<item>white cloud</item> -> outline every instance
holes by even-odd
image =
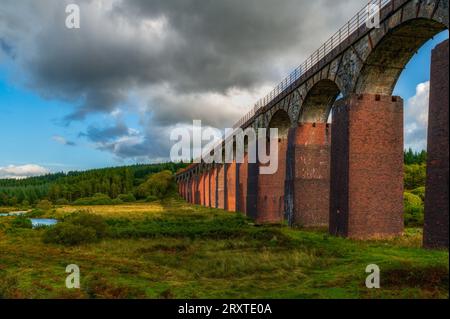
[[[33,164],[28,164],[26,165],[17,166],[15,165],[11,165],[4,167],[0,167],[0,178],[10,178],[19,179],[34,176],[38,176],[43,175],[49,173],[49,171],[45,168],[41,166]]]
[[[75,146],[75,143],[71,141],[69,141],[65,138],[61,136],[56,135],[52,137],[53,140],[60,144],[68,146]]]
[[[405,148],[411,148],[414,150],[422,150],[427,148],[428,113],[429,103],[429,95],[430,83],[428,81],[423,83],[418,84],[416,88],[416,93],[414,96],[407,100],[405,110],[405,126],[404,130],[405,138]]]

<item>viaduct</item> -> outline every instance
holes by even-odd
[[[302,227],[328,227],[331,234],[356,239],[373,239],[394,237],[403,234],[403,99],[391,94],[403,69],[420,47],[435,35],[449,27],[449,11],[448,0],[372,0],[370,4],[380,6],[380,28],[371,28],[366,22],[368,17],[367,8],[363,9],[305,62],[239,121],[234,128],[279,128],[279,156],[278,171],[272,175],[259,175],[259,164],[249,163],[195,163],[176,175],[179,193],[190,203],[241,212],[260,223],[279,223],[284,221]],[[424,248],[449,248],[449,210],[448,206],[449,174],[448,114],[449,110],[449,44],[447,39],[433,50],[431,64],[427,175],[425,209]],[[332,112],[332,124],[326,123]]]

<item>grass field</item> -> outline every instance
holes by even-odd
[[[448,298],[449,251],[429,251],[421,248],[421,229],[408,229],[404,237],[390,241],[360,242],[327,236],[326,231],[311,231],[290,229],[283,226],[256,226],[241,215],[189,205],[174,199],[150,204],[133,204],[117,206],[61,207],[42,216],[60,219],[75,211],[86,210],[106,218],[110,229],[108,237],[97,243],[71,247],[42,243],[43,229],[25,229],[12,227],[13,217],[0,218],[0,297],[7,298]],[[70,290],[65,287],[65,267],[70,264],[78,264],[81,272],[81,289]],[[369,290],[365,286],[365,267],[370,264],[377,264],[381,270],[381,288]]]

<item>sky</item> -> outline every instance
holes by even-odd
[[[359,10],[364,6],[366,0],[337,1],[333,0],[230,0],[216,1],[194,0],[74,0],[70,1],[52,0],[3,0],[0,9],[0,178],[8,177],[19,178],[51,172],[77,170],[137,163],[150,163],[168,160],[171,144],[169,137],[172,128],[192,126],[192,119],[201,119],[204,125],[221,128],[229,127],[250,109],[253,104],[302,62]],[[431,40],[416,54],[402,74],[394,93],[405,99],[405,146],[418,150],[426,148],[430,50],[449,36],[447,30]],[[77,3],[81,10],[81,28],[69,30],[65,26],[66,4]]]

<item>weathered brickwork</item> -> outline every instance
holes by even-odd
[[[199,187],[198,191],[199,195],[199,199],[198,204],[204,206],[205,202],[205,183],[204,174],[201,172],[200,172],[198,177],[199,183]]]
[[[217,197],[218,208],[223,209],[225,209],[225,198],[226,188],[225,169],[226,169],[224,165],[218,165],[217,168],[217,189],[218,189],[217,193],[218,199]]]
[[[194,176],[192,176],[189,182],[189,202],[193,204],[195,203],[195,180]]]
[[[247,215],[251,218],[256,220],[258,213],[257,209],[258,195],[258,187],[260,175],[259,174],[259,165],[256,163],[248,163],[247,168],[248,177],[247,178],[247,188],[246,207]]]
[[[237,210],[236,206],[237,200],[236,201],[237,187],[237,178],[236,180],[237,174],[237,165],[235,161],[233,163],[227,164],[226,165],[226,175],[227,195],[226,200],[227,202],[226,209],[231,212],[236,212]]]
[[[429,116],[428,141],[427,175],[425,205],[424,246],[428,248],[449,248],[449,124],[448,120],[449,116],[449,40],[439,45],[433,50],[431,66],[430,91]]]
[[[209,207],[210,207],[210,172],[211,171],[207,170],[204,172],[205,184],[205,201],[204,206]]]
[[[194,176],[194,204],[199,205],[200,203],[201,194],[200,189],[200,177],[198,173]]]
[[[246,215],[247,213],[247,194],[248,172],[248,154],[245,154],[243,163],[238,164],[238,175],[239,179],[238,192],[238,205],[237,210],[242,213]]]
[[[280,139],[278,145],[278,169],[276,173],[272,174],[259,174],[258,186],[257,216],[256,221],[259,223],[278,223],[283,221],[284,217],[284,192],[286,168],[286,155],[288,142],[287,138],[283,139]]]
[[[292,137],[295,151],[293,153],[294,158],[289,160],[293,161],[294,169],[294,209],[293,224],[305,227],[309,227],[328,226],[329,218],[330,169],[329,167],[330,159],[330,129],[328,124],[324,123],[305,123],[296,128]]]
[[[211,180],[210,184],[211,206],[212,208],[216,208],[218,207],[217,202],[217,170],[216,166],[212,166],[214,167],[211,170]]]
[[[403,231],[403,100],[398,97],[366,94],[364,95],[352,95],[348,98],[337,102],[333,112],[331,170],[330,232],[335,235],[339,235],[357,239],[384,238],[401,235]]]

